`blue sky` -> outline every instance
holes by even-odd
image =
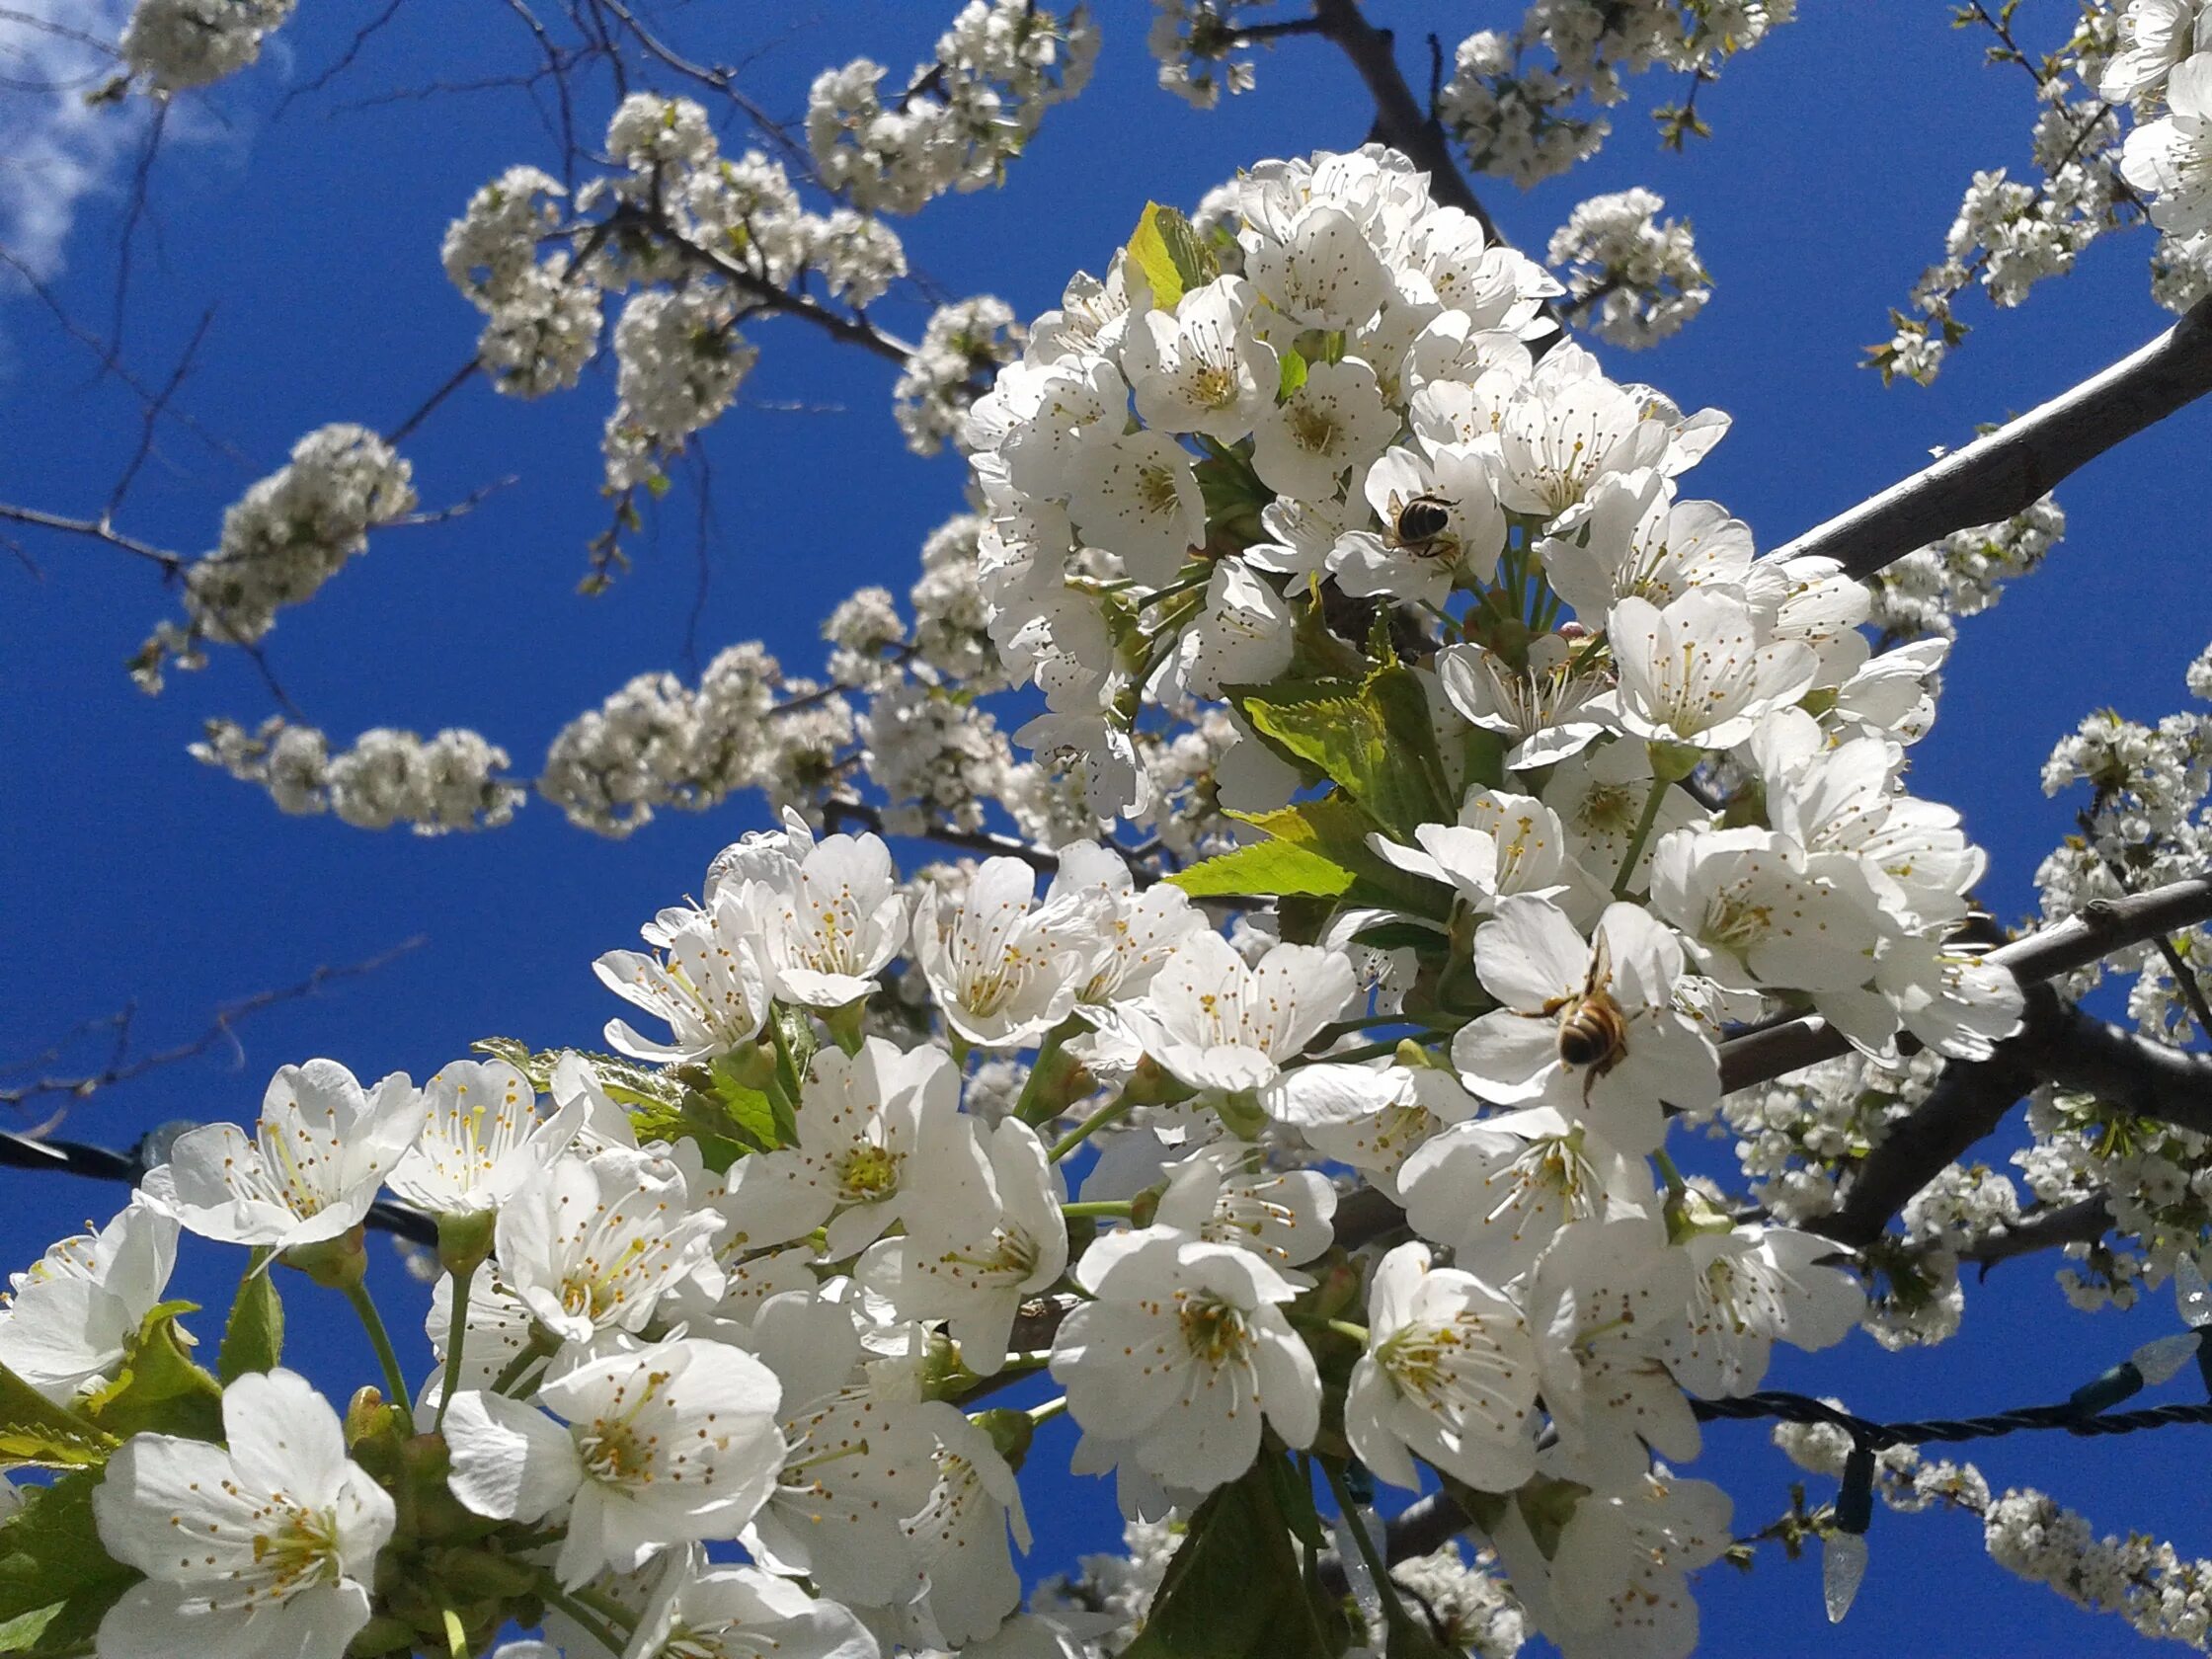
[[[120,665],[172,603],[148,567],[95,544],[36,536],[0,565],[0,1057],[35,1053],[75,1024],[132,1003],[149,1046],[198,1035],[217,1004],[428,934],[427,945],[372,977],[254,1019],[238,1068],[221,1056],[160,1071],[77,1110],[66,1132],[121,1146],[164,1119],[250,1118],[270,1069],[316,1054],[422,1078],[483,1035],[590,1043],[612,1008],[588,965],[697,881],[711,852],[764,817],[750,796],[699,818],[671,814],[623,844],[592,838],[537,802],[504,832],[429,840],[290,818],[183,753],[203,718],[269,711],[251,669],[225,661],[147,699]],[[1736,416],[1735,432],[1691,481],[1776,545],[1998,420],[2065,387],[2167,326],[2146,295],[2144,237],[2114,240],[2015,314],[1969,310],[1979,329],[1934,390],[1887,389],[1855,362],[1938,246],[1971,171],[2022,161],[2031,110],[2023,75],[1981,66],[1978,42],[1920,0],[1813,7],[1699,97],[1716,135],[1682,158],[1660,152],[1633,102],[1602,157],[1533,195],[1480,187],[1509,235],[1538,246],[1581,197],[1643,183],[1694,221],[1717,298],[1677,342],[1611,367]],[[168,427],[119,520],[132,534],[193,553],[212,544],[221,508],[324,421],[390,427],[469,356],[477,319],[437,269],[437,236],[474,189],[509,164],[554,159],[529,110],[513,91],[385,96],[527,67],[527,42],[502,6],[415,0],[335,83],[276,112],[380,7],[308,5],[262,68],[216,90],[155,168],[129,290],[125,360],[159,381],[210,305],[207,340],[178,401],[219,443]],[[408,447],[427,506],[516,479],[462,522],[391,532],[270,638],[271,660],[293,697],[326,728],[477,726],[532,770],[556,727],[641,671],[678,670],[700,570],[687,502],[638,539],[636,569],[601,600],[576,596],[586,541],[601,524],[595,442],[612,391],[603,372],[575,392],[527,406],[468,387]],[[1915,751],[1917,792],[1957,804],[1993,857],[1984,900],[2009,920],[2031,907],[2034,863],[2067,829],[2074,806],[2042,799],[2035,774],[2052,742],[2099,705],[2149,719],[2181,704],[2181,670],[2212,636],[2200,479],[2212,413],[2200,407],[2158,427],[2061,489],[2073,531],[2047,570],[1965,629],[1935,734]],[[819,618],[857,584],[909,585],[922,536],[961,504],[958,463],[908,456],[889,419],[889,366],[768,322],[751,398],[708,435],[716,498],[698,650],[758,636],[802,672],[819,667]],[[1104,0],[1105,51],[1090,91],[1055,112],[1004,192],[945,200],[903,229],[914,266],[954,293],[990,289],[1034,315],[1078,266],[1099,270],[1148,198],[1186,204],[1244,162],[1361,140],[1370,113],[1346,64],[1311,41],[1262,56],[1259,91],[1203,116],[1153,89],[1140,0]],[[1840,1652],[1845,1641],[1962,1656],[2101,1653],[2134,1638],[1989,1564],[1966,1518],[1876,1516],[1868,1586],[1843,1634],[1827,1631],[1811,1563],[1703,1575],[1707,1653]],[[1974,1411],[2056,1396],[2172,1322],[2169,1306],[2083,1319],[2033,1262],[2007,1267],[1970,1300],[1963,1336],[1935,1351],[1885,1357],[1862,1335],[1827,1356],[1784,1356],[1776,1382],[1843,1396],[1869,1416]],[[34,302],[0,300],[0,501],[95,514],[136,441],[136,407]],[[2087,1447],[2054,1436],[1994,1444],[1979,1462],[1995,1484],[2041,1484],[2108,1530],[2147,1529],[2207,1550],[2198,1430]],[[953,8],[825,1],[814,6],[683,8],[683,36],[725,59],[764,46],[748,84],[769,110],[796,115],[819,68],[865,51],[904,73]],[[1702,1469],[1729,1486],[1746,1532],[1786,1508],[1787,1468],[1752,1426],[1713,1425]],[[96,330],[114,305],[120,198],[87,198],[54,292]],[[0,1258],[16,1266],[118,1195],[13,1175]],[[1111,1538],[1110,1498],[1093,1482],[1038,1481],[1039,1570]],[[336,1388],[372,1375],[357,1335],[294,1278],[295,1362]],[[1465,24],[1462,7],[1375,2],[1408,40]],[[188,1261],[190,1292],[216,1305],[235,1262],[212,1250]],[[411,1336],[420,1292],[390,1275],[389,1305]],[[911,333],[925,309],[910,293],[881,307],[887,324]],[[2063,28],[2065,5],[2028,0],[2024,29]]]

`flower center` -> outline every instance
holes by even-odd
[[[868,1144],[853,1147],[844,1154],[838,1166],[839,1192],[848,1201],[858,1203],[876,1202],[895,1191],[899,1182],[903,1160],[902,1154],[880,1146]]]
[[[1211,1295],[1176,1292],[1180,1331],[1190,1354],[1215,1370],[1244,1360],[1254,1345],[1242,1311]]]

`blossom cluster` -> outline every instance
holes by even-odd
[[[289,20],[296,0],[137,0],[118,46],[131,75],[141,78],[150,91],[163,94],[205,86],[252,64],[258,58],[264,39]]]
[[[1717,6],[1702,0],[1634,0],[1627,4],[1602,4],[1595,0],[1536,0],[1513,33],[1486,29],[1463,40],[1456,50],[1453,74],[1440,91],[1436,114],[1477,171],[1499,175],[1525,186],[1558,175],[1598,151],[1610,131],[1610,121],[1599,111],[1624,100],[1626,79],[1655,67],[1694,75],[1698,83],[1711,79],[1729,56],[1760,43],[1773,29],[1793,19],[1796,0],[1738,0]],[[1691,106],[1655,112],[1670,144],[1704,130]]]
[[[1946,238],[1943,261],[1927,269],[1913,290],[1911,310],[1892,312],[1892,338],[1867,356],[1883,374],[1929,383],[1969,330],[1954,312],[1959,294],[1979,285],[2000,308],[2017,306],[2045,278],[2070,273],[2084,249],[2103,235],[2148,220],[2162,233],[2151,257],[2153,297],[2179,312],[2212,290],[2212,9],[2195,0],[2088,0],[2069,38],[2050,55],[2032,62],[2007,38],[1990,49],[1993,62],[2018,64],[2033,80],[2038,115],[2030,138],[2031,179],[2014,178],[2006,168],[1976,171]],[[1990,22],[1989,13],[1961,12],[1962,25]]]
[[[225,513],[218,547],[183,568],[184,624],[163,621],[129,664],[132,677],[144,690],[159,691],[168,666],[190,670],[204,667],[206,642],[253,647],[273,628],[278,608],[308,600],[353,557],[366,550],[368,530],[403,518],[417,505],[410,466],[384,440],[361,427],[341,424],[323,427],[295,443],[288,464],[255,484]]]
[[[970,0],[937,44],[931,62],[916,68],[906,87],[888,100],[882,87],[885,67],[864,57],[819,75],[810,91],[806,120],[807,144],[823,184],[865,212],[911,213],[948,190],[972,191],[998,184],[1005,166],[1032,139],[1048,107],[1076,95],[1087,82],[1100,40],[1085,8],[1077,4],[1065,20],[1024,0]]]
[[[1380,147],[1254,167],[1197,224],[1154,206],[1109,267],[1029,327],[959,428],[980,508],[933,541],[908,629],[885,591],[854,593],[828,624],[832,680],[803,687],[754,648],[732,648],[699,681],[638,680],[559,739],[539,789],[611,831],[754,782],[824,814],[999,843],[981,803],[1004,807],[1021,852],[900,873],[878,833],[824,832],[800,810],[724,849],[697,890],[594,967],[627,1008],[596,1055],[489,1041],[421,1086],[318,1061],[277,1072],[257,1125],[189,1130],[110,1228],[48,1254],[0,1325],[0,1356],[74,1439],[102,1580],[98,1651],[476,1652],[512,1620],[574,1653],[1093,1651],[1107,1634],[1309,1596],[1299,1545],[1323,1527],[1306,1467],[1415,1490],[1446,1477],[1486,1539],[1484,1559],[1354,1577],[1374,1513],[1340,1483],[1334,1541],[1366,1642],[1380,1650],[1433,1590],[1488,1652],[1539,1629],[1568,1654],[1687,1654],[1698,1624],[1688,1577],[1731,1544],[1727,1495],[1683,1471],[1701,1450],[1693,1399],[1758,1390],[1777,1344],[1827,1348],[1870,1314],[1850,1256],[1794,1224],[1786,1131],[1767,1216],[1739,1217],[1678,1171],[1669,1144],[1721,1109],[1723,1027],[1779,1011],[1817,1011],[1874,1067],[1984,1057],[2019,1024],[2019,988],[1955,937],[1984,863],[1955,817],[1903,788],[1945,641],[1871,653],[1868,593],[1824,560],[1758,558],[1748,528],[1680,485],[1727,425],[1613,379],[1544,311],[1559,285]],[[1036,1425],[1065,1413],[1081,1432],[1073,1471],[1108,1476],[1132,1526],[1181,1528],[1177,1570],[1115,1581],[1089,1624],[1066,1588],[1022,1608],[1023,1477]],[[223,729],[207,755],[311,808],[474,822],[506,758],[385,736],[336,759],[304,729]],[[266,1308],[273,1263],[345,1295],[371,1328],[386,1376],[343,1414],[283,1365]],[[382,1200],[435,1224],[434,1374],[404,1372],[363,1285],[361,1226]],[[163,1292],[180,1231],[256,1251],[216,1377],[198,1382]],[[1021,762],[974,694],[1018,677],[1044,699]],[[697,153],[677,106],[617,118],[628,157]],[[1200,856],[1168,878],[1111,838],[1126,819]],[[439,747],[457,756],[436,788],[410,768]],[[918,815],[869,808],[864,778]]]
[[[1569,323],[1620,348],[1639,349],[1671,336],[1699,311],[1710,296],[1709,281],[1698,258],[1690,224],[1674,219],[1660,220],[1664,199],[1641,188],[1592,198],[1576,206],[1567,223],[1554,233],[1547,251],[1547,264],[1564,271]]]

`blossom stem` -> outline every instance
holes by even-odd
[[[558,1610],[571,1619],[610,1654],[620,1656],[629,1645],[579,1599],[584,1592],[569,1593],[562,1590],[549,1575],[538,1584],[538,1594],[549,1606]]]
[[[1613,887],[1613,897],[1618,900],[1625,897],[1632,883],[1636,867],[1641,859],[1670,785],[1666,779],[1655,775],[1626,848]]]
[[[402,1369],[379,1312],[364,1283],[356,1281],[342,1288],[364,1329],[384,1375],[390,1403],[408,1432],[412,1434],[412,1398]]]
[[[1033,1127],[1059,1113],[1048,1109],[1047,1089],[1059,1072],[1056,1063],[1065,1039],[1063,1028],[1057,1027],[1042,1038],[1013,1115]]]
[[[1067,1399],[1065,1394],[1031,1409],[1027,1414],[1033,1426],[1040,1426],[1066,1413],[1068,1407]]]
[[[509,1394],[534,1365],[550,1357],[559,1347],[558,1341],[540,1330],[534,1331],[530,1340],[498,1375],[491,1383],[491,1392]]]
[[[1069,1220],[1102,1219],[1120,1219],[1132,1217],[1133,1205],[1131,1201],[1084,1201],[1061,1205],[1063,1216]]]
[[[1126,1116],[1132,1107],[1125,1099],[1119,1097],[1084,1120],[1052,1146],[1048,1160],[1057,1163],[1080,1147],[1091,1135]]]
[[[581,1586],[568,1593],[579,1603],[594,1612],[616,1628],[627,1630],[635,1627],[638,1615],[604,1592],[590,1586]]]
[[[466,1333],[466,1319],[470,1288],[474,1274],[455,1272],[450,1275],[453,1286],[442,1383],[434,1421],[434,1432],[440,1432],[457,1386]]]
[[[1370,1332],[1368,1327],[1346,1320],[1331,1318],[1325,1322],[1328,1330],[1353,1340],[1365,1348],[1370,1340]]]

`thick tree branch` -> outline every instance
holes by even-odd
[[[1916,549],[1961,529],[2002,520],[2025,510],[2079,467],[2212,390],[2212,298],[2201,300],[2162,337],[2097,374],[1779,548],[1777,556],[1816,555],[1838,560],[1848,573],[1863,579]]]
[[[1436,201],[1467,211],[1481,224],[1486,238],[1495,243],[1502,242],[1496,224],[1460,172],[1447,133],[1431,112],[1423,108],[1396,62],[1392,34],[1370,23],[1355,0],[1315,0],[1308,31],[1331,40],[1354,66],[1374,101],[1377,113],[1373,135],[1410,158],[1430,175],[1430,192]],[[1292,33],[1279,27],[1274,33]]]
[[[1978,1264],[1985,1279],[1990,1268],[2011,1259],[2072,1244],[2094,1242],[2111,1227],[2113,1220],[2108,1202],[2100,1196],[2027,1215],[2016,1224],[1988,1234],[1959,1252],[1959,1260]]]

